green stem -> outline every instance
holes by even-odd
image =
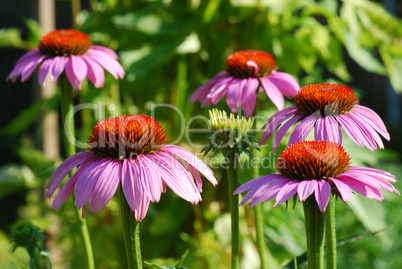
[[[120,109],[121,111],[120,91],[119,82],[114,80],[111,84],[110,87],[110,94],[111,98],[113,101],[115,106],[115,110],[113,111],[111,111],[113,115],[119,115],[121,114]]]
[[[73,111],[73,92],[74,90],[68,80],[64,73],[60,76],[61,98],[61,104],[62,120],[64,128],[64,136],[65,152],[66,158],[70,157],[76,153],[75,143],[75,137],[74,118],[72,113],[71,119],[67,119],[67,116],[70,111]],[[86,222],[81,216],[80,210],[75,207],[74,204],[73,198],[71,198],[78,225],[80,230],[81,238],[85,250],[87,261],[87,265],[88,269],[93,269],[95,268],[91,242]],[[75,171],[70,171],[70,178],[74,172]]]
[[[308,265],[308,269],[324,269],[324,245],[325,219],[325,215],[319,209],[316,201],[314,196],[310,196],[303,204],[304,208],[305,220],[306,231],[307,247]]]
[[[264,235],[263,221],[262,208],[262,204],[258,204],[253,207],[254,209],[255,219],[256,235],[256,239],[259,253],[260,261],[260,268],[262,269],[266,269],[267,267],[267,258],[265,254],[266,253],[266,249]],[[252,174],[252,178],[258,178],[259,176],[259,166],[256,166],[251,169]],[[258,158],[259,152],[259,151],[255,149],[253,150],[253,154],[254,158]]]
[[[140,223],[136,221],[134,212],[130,208],[125,198],[122,187],[120,190],[120,196],[122,216],[123,228],[123,232],[126,252],[128,265],[129,269],[142,269],[142,260],[141,255],[140,240],[139,227]]]
[[[232,269],[239,269],[239,195],[233,195],[234,191],[238,188],[239,184],[238,173],[239,173],[238,168],[238,157],[239,153],[236,152],[229,155],[229,162],[228,166],[227,171],[229,190],[229,196],[231,216],[231,233],[232,255]]]
[[[188,69],[187,54],[180,54],[178,57],[177,75],[176,82],[177,91],[176,92],[176,107],[184,114],[175,113],[174,124],[174,129],[180,131],[182,128],[183,122],[181,121],[186,119],[182,119],[181,115],[184,115],[185,108],[187,100],[186,98],[187,82],[187,73]]]
[[[37,251],[34,247],[31,247],[29,251],[28,252],[30,256],[30,267],[34,269],[40,269],[42,268],[40,262],[40,258]]]
[[[326,238],[326,269],[336,269],[336,239],[335,216],[335,197],[331,195],[329,202],[327,206],[325,216],[326,214],[326,221],[325,219],[326,226],[326,230],[325,234]]]

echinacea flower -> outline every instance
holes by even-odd
[[[20,75],[23,82],[29,78],[38,65],[40,65],[39,72],[39,81],[40,85],[44,86],[46,77],[50,73],[51,80],[56,81],[64,71],[71,85],[77,90],[81,89],[81,82],[87,77],[98,88],[102,87],[104,83],[105,77],[103,68],[112,74],[115,79],[123,78],[125,74],[124,70],[117,60],[118,56],[114,51],[106,47],[93,45],[86,34],[76,30],[67,29],[53,31],[48,33],[41,38],[39,46],[23,55],[17,62],[12,72],[8,75],[7,80],[15,81]]]
[[[256,98],[257,90],[261,91],[264,90],[274,105],[281,111],[284,107],[284,99],[283,95],[290,96],[295,96],[300,87],[296,80],[290,75],[286,73],[276,71],[276,64],[272,56],[266,52],[250,50],[239,51],[229,55],[226,64],[226,70],[219,73],[209,81],[198,88],[193,94],[190,99],[190,103],[200,100],[202,102],[201,107],[205,105],[216,104],[226,94],[226,101],[232,113],[236,113],[240,104],[247,118],[253,115],[256,104]]]
[[[274,140],[272,151],[275,151],[284,135],[293,124],[300,121],[295,128],[289,139],[289,145],[300,141],[304,141],[313,128],[315,128],[314,136],[316,140],[325,140],[342,144],[342,137],[341,126],[350,139],[360,146],[365,146],[373,151],[377,149],[377,143],[380,149],[384,148],[383,142],[378,134],[382,135],[385,139],[390,140],[389,134],[381,118],[372,110],[364,106],[358,105],[358,99],[355,94],[349,87],[339,84],[334,84],[326,83],[324,84],[313,84],[302,87],[294,99],[295,106],[290,107],[278,112],[271,117],[263,127],[264,133],[259,143],[261,145],[264,143],[279,129]],[[282,127],[281,124],[288,120]]]
[[[369,198],[382,201],[383,197],[380,190],[384,190],[400,194],[391,183],[396,183],[395,177],[387,172],[371,168],[358,167],[349,165],[351,159],[345,151],[342,146],[334,142],[322,141],[301,141],[286,147],[279,157],[276,165],[279,173],[266,175],[249,181],[239,187],[233,194],[237,194],[249,191],[240,204],[244,205],[249,200],[251,206],[276,198],[276,202],[274,207],[288,200],[294,196],[299,196],[299,200],[303,202],[314,193],[319,208],[321,212],[325,212],[331,193],[339,197],[346,203],[352,198],[353,191]]]
[[[173,145],[166,145],[166,133],[158,123],[151,117],[143,115],[129,115],[105,119],[96,125],[88,142],[90,147],[89,151],[79,152],[65,160],[54,172],[47,186],[47,196],[51,197],[63,179],[74,167],[79,166],[73,176],[66,182],[53,202],[52,209],[56,210],[68,199],[74,188],[75,206],[83,209],[83,218],[86,206],[90,200],[90,211],[96,214],[104,207],[113,196],[120,184],[128,204],[135,215],[137,222],[145,217],[150,202],[158,202],[162,193],[168,187],[185,200],[195,203],[201,202],[202,181],[198,170],[213,184],[218,184],[211,169],[197,157],[186,149]]]

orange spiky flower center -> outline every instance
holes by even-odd
[[[70,29],[63,29],[61,30],[55,30],[46,34],[41,38],[39,48],[42,53],[47,55],[56,56],[63,56],[80,55],[85,53],[90,47],[92,45],[88,37],[85,33],[76,30]]]
[[[230,54],[226,62],[226,69],[229,74],[238,78],[261,77],[268,75],[276,68],[276,64],[272,56],[268,53],[260,51],[252,50],[247,50],[243,51],[240,51]],[[257,66],[257,69],[252,62],[251,64],[250,61],[255,63]]]
[[[92,134],[89,138],[88,143],[91,147],[91,151],[99,155],[113,157],[122,160],[126,158],[134,158],[138,155],[152,153],[160,149],[163,144],[167,141],[166,134],[163,128],[152,117],[144,115],[121,115],[123,116],[114,117],[106,119],[98,123],[93,130]]]
[[[282,175],[295,180],[306,180],[317,179],[315,180],[326,179],[329,177],[334,177],[339,174],[345,172],[350,163],[351,159],[342,146],[334,142],[324,141],[302,141],[291,145],[284,149],[278,159],[276,166],[278,170]]]
[[[326,84],[313,84],[302,87],[298,93],[294,98],[294,103],[299,111],[307,115],[318,114],[321,116],[342,114],[352,109],[354,105],[358,103],[358,99],[353,91],[349,87],[339,84],[324,83]]]

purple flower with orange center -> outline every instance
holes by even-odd
[[[192,203],[197,203],[201,201],[202,181],[198,171],[202,173],[212,184],[217,185],[216,180],[211,169],[197,157],[186,149],[173,145],[166,145],[166,133],[158,123],[151,117],[143,115],[131,115],[110,118],[103,120],[96,125],[88,142],[90,150],[77,153],[65,160],[54,172],[47,186],[46,196],[51,197],[63,179],[74,167],[78,166],[77,172],[66,182],[53,202],[52,209],[56,210],[65,202],[74,190],[75,200],[75,206],[83,209],[83,218],[87,203],[90,202],[91,212],[96,214],[106,205],[116,192],[117,188],[121,185],[128,204],[135,215],[136,220],[140,221],[145,217],[150,202],[158,202],[162,193],[169,187],[179,196]]]
[[[365,146],[373,151],[377,149],[377,144],[382,150],[384,146],[379,134],[389,141],[391,139],[381,118],[372,110],[368,108],[357,104],[358,100],[355,94],[349,87],[339,84],[313,84],[302,87],[294,99],[295,106],[290,107],[278,112],[271,117],[263,127],[264,133],[259,143],[261,145],[266,142],[278,129],[273,145],[272,151],[275,151],[283,137],[288,130],[294,123],[299,122],[292,133],[289,140],[289,144],[305,140],[313,128],[315,129],[314,134],[315,140],[325,140],[342,144],[342,137],[341,126],[350,139],[360,146]]]
[[[389,173],[381,170],[354,166],[350,166],[351,159],[342,146],[334,142],[322,141],[302,141],[291,145],[284,149],[278,159],[276,166],[279,173],[266,175],[252,180],[240,186],[233,194],[237,194],[249,191],[242,201],[241,205],[245,204],[249,199],[251,206],[276,198],[276,202],[274,207],[288,200],[294,196],[299,196],[299,200],[303,202],[314,193],[316,201],[321,212],[325,212],[331,194],[335,195],[342,199],[346,204],[352,197],[354,191],[368,198],[382,201],[383,197],[380,190],[384,190],[400,194],[391,183],[396,183],[395,177]]]
[[[40,65],[39,72],[39,81],[40,85],[44,86],[46,77],[50,73],[51,80],[56,81],[64,71],[72,86],[77,90],[81,89],[81,82],[87,77],[98,88],[103,87],[105,77],[103,68],[113,75],[115,79],[124,78],[125,72],[119,63],[117,54],[112,50],[106,47],[93,45],[86,34],[76,30],[67,29],[53,31],[45,35],[41,38],[39,46],[23,55],[17,62],[14,68],[6,79],[15,82],[20,75],[23,82],[29,78],[38,65]]]
[[[226,101],[232,113],[236,113],[240,104],[247,118],[253,114],[256,104],[256,97],[257,91],[265,91],[268,96],[279,111],[284,108],[284,95],[292,97],[296,95],[300,87],[296,80],[290,75],[286,73],[276,71],[276,64],[272,56],[268,53],[260,51],[250,50],[240,51],[230,54],[226,62],[226,70],[219,73],[209,81],[198,88],[193,94],[190,99],[190,104],[200,99],[202,108],[205,105],[216,104],[226,93]]]

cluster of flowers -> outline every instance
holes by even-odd
[[[259,51],[240,51],[229,55],[226,64],[226,71],[221,72],[196,90],[189,102],[201,101],[201,106],[215,104],[226,95],[226,102],[233,114],[241,107],[247,118],[253,116],[256,107],[257,93],[264,91],[278,110],[263,126],[264,133],[259,143],[263,144],[276,133],[271,151],[276,150],[281,140],[292,125],[297,124],[289,140],[289,146],[280,154],[277,164],[278,173],[266,175],[249,181],[238,188],[233,194],[247,192],[241,204],[250,200],[251,206],[276,198],[275,206],[297,196],[303,201],[313,194],[320,210],[325,212],[331,194],[340,197],[345,203],[351,199],[353,191],[372,199],[383,200],[380,190],[399,193],[391,183],[396,183],[395,177],[387,172],[371,168],[351,166],[351,159],[342,147],[342,128],[348,137],[360,146],[364,146],[373,151],[384,146],[379,135],[389,140],[389,135],[381,118],[372,110],[358,104],[358,100],[351,88],[338,84],[313,84],[301,88],[295,79],[289,74],[276,71],[276,63],[270,54]],[[161,194],[168,187],[185,200],[195,204],[201,201],[202,181],[198,171],[214,185],[218,184],[212,170],[192,153],[181,147],[167,144],[166,133],[156,120],[146,115],[131,115],[105,119],[96,125],[88,141],[89,149],[69,157],[56,169],[47,186],[47,197],[52,196],[64,178],[74,167],[78,166],[77,170],[61,189],[51,206],[54,210],[58,209],[74,191],[76,208],[83,208],[84,218],[86,205],[90,202],[90,211],[96,214],[107,204],[121,184],[126,199],[137,220],[141,221],[146,215],[150,202],[159,202]],[[124,78],[124,70],[118,62],[118,57],[112,50],[99,46],[93,46],[85,34],[75,30],[57,30],[43,36],[38,47],[21,57],[7,79],[14,81],[20,76],[24,82],[39,64],[39,81],[42,86],[48,73],[54,82],[64,73],[73,87],[81,90],[81,82],[87,77],[98,88],[103,86],[105,77],[103,67],[116,78]],[[285,109],[284,95],[294,98],[294,106]],[[305,141],[313,129],[315,141]],[[234,119],[222,121],[230,124]]]

